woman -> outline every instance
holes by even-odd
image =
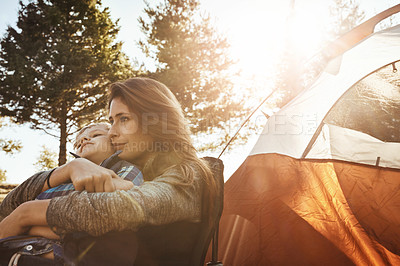
[[[120,157],[138,166],[143,173],[146,182],[140,187],[134,187],[128,191],[115,191],[114,179],[118,177],[112,172],[84,159],[77,159],[50,172],[42,172],[31,177],[5,199],[5,207],[0,209],[3,220],[0,224],[0,238],[22,234],[32,226],[50,226],[55,233],[61,236],[73,232],[85,232],[94,236],[99,236],[113,231],[136,230],[149,225],[163,225],[181,221],[200,222],[202,210],[209,209],[202,205],[202,201],[211,202],[217,190],[211,172],[206,164],[197,157],[181,108],[175,97],[166,86],[154,80],[145,78],[133,78],[112,84],[109,96],[109,118],[111,125],[109,135],[115,148],[122,150]],[[46,180],[49,176],[49,184],[53,187],[70,180],[79,192],[74,192],[70,195],[49,200],[31,201],[41,192],[48,189]],[[208,186],[208,199],[201,199],[202,186]]]

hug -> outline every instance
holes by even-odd
[[[7,195],[0,207],[0,238],[13,237],[21,235],[48,239],[51,247],[40,256],[24,255],[18,256],[19,265],[124,265],[189,265],[191,253],[202,225],[214,223],[211,219],[218,190],[214,175],[207,161],[198,157],[181,107],[172,92],[163,84],[148,78],[132,78],[127,80],[114,83],[110,86],[108,102],[108,119],[111,125],[95,124],[82,129],[77,136],[74,146],[77,158],[57,168],[35,174]]]

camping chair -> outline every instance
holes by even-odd
[[[138,255],[135,265],[189,265],[200,266],[204,265],[205,257],[211,241],[213,237],[213,254],[212,261],[207,265],[223,265],[217,259],[217,238],[219,221],[222,213],[224,192],[223,165],[222,161],[218,159],[210,157],[202,158],[207,161],[211,169],[217,185],[218,193],[214,201],[214,207],[212,211],[212,225],[209,224],[209,218],[206,214],[205,209],[202,210],[202,221],[198,223],[183,221],[175,222],[171,224],[156,226],[145,226],[138,231],[137,235],[140,240],[141,244],[139,248]],[[208,192],[208,189],[204,184],[202,193],[205,200]],[[204,207],[209,206],[208,202],[203,202]]]
[[[224,187],[224,181],[223,174],[224,166],[222,160],[216,158],[210,157],[202,158],[207,161],[211,169],[215,179],[217,187],[218,192],[214,207],[212,214],[213,216],[213,221],[211,226],[208,222],[208,218],[203,213],[203,217],[199,234],[193,253],[190,265],[197,265],[202,266],[204,264],[205,257],[210,244],[212,238],[212,260],[206,264],[212,266],[217,265],[222,266],[222,263],[218,261],[218,231],[219,221],[222,214],[223,207]],[[206,195],[207,189],[204,185],[203,190],[203,195]]]

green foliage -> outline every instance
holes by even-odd
[[[8,171],[0,169],[0,183],[2,183],[6,181],[7,177],[6,176],[6,172]]]
[[[101,0],[32,0],[26,4],[20,3],[19,17],[16,28],[9,27],[1,41],[0,68],[0,114],[11,117],[16,122],[22,123],[30,122],[33,129],[41,129],[60,138],[59,165],[66,162],[66,146],[67,138],[72,132],[74,128],[79,128],[83,124],[98,117],[104,109],[105,103],[105,91],[110,82],[132,75],[133,71],[126,57],[121,51],[121,43],[114,41],[120,28],[111,19],[107,8],[101,10]],[[54,135],[54,130],[60,132]]]
[[[37,171],[41,171],[53,169],[53,168],[57,167],[57,153],[51,150],[44,145],[42,145],[42,150],[41,150],[39,155],[37,158],[37,162],[34,163],[34,165]]]
[[[22,145],[20,141],[18,141],[10,139],[6,139],[0,138],[0,149],[7,154],[13,154],[20,151],[22,149]],[[0,130],[4,125],[3,120],[0,119]]]
[[[203,132],[212,133],[219,129],[224,130],[227,121],[242,116],[245,111],[233,93],[233,85],[231,79],[235,75],[231,69],[234,63],[230,58],[228,53],[229,45],[228,41],[216,31],[212,24],[210,17],[200,14],[199,1],[195,0],[166,0],[154,7],[148,3],[145,9],[146,17],[139,18],[142,32],[146,35],[146,39],[139,42],[139,46],[148,57],[155,61],[157,69],[147,75],[160,81],[168,86],[176,96],[192,126],[192,132],[198,134]]]

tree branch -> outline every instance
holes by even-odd
[[[37,127],[35,128],[43,131],[45,132],[45,133],[58,139],[60,139],[60,137],[49,132],[45,129],[43,128]]]

